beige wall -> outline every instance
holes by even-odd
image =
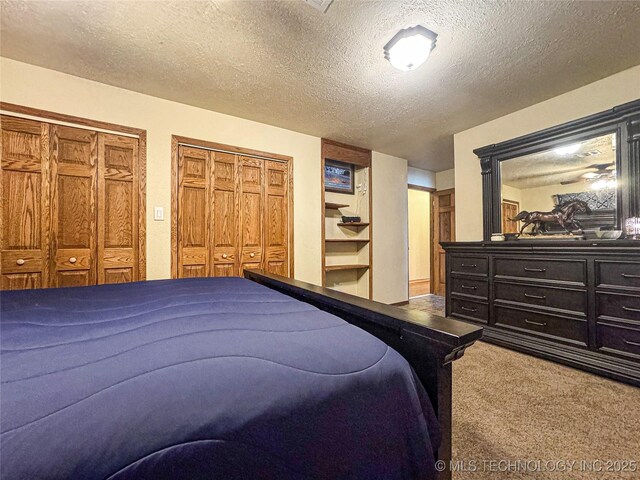
[[[534,188],[520,189],[502,184],[502,199],[519,202],[519,211],[551,211],[555,206],[553,195],[559,194],[574,193],[585,191],[585,187],[578,184],[561,185],[561,184],[543,186]]]
[[[374,277],[373,282],[374,296],[376,300],[387,303],[393,303],[408,300],[408,261],[407,257],[408,241],[407,225],[408,221],[407,176],[407,161],[377,152],[373,152],[372,157],[373,232],[373,261]]]
[[[586,191],[585,186],[578,184],[560,185],[558,184],[534,188],[524,189],[521,190],[522,194],[521,210],[534,211],[551,211],[555,206],[553,195],[571,193],[576,193]]]
[[[430,258],[431,254],[430,247],[430,193],[425,191],[410,189],[408,191],[408,221],[409,243],[409,280],[430,279]]]
[[[456,200],[456,237],[458,241],[482,240],[482,185],[479,159],[473,154],[473,149],[507,140],[599,112],[630,101],[640,98],[640,65],[551,99],[454,135],[455,176]]]
[[[408,167],[408,184],[413,185],[429,188],[435,188],[436,184],[436,173],[432,171],[413,167]]]
[[[445,190],[450,189],[455,187],[454,173],[454,169],[448,169],[450,170],[441,171],[436,173],[436,190]]]
[[[501,196],[502,200],[508,200],[522,204],[522,190],[508,185],[502,185]]]
[[[170,194],[171,169],[170,144],[172,134],[180,135],[287,155],[294,156],[294,194],[295,278],[317,284],[321,282],[320,138],[145,95],[3,58],[0,62],[0,97],[3,101],[93,119],[146,129],[148,134],[147,155],[147,273],[149,279],[169,278],[170,274]],[[373,182],[374,205],[378,206],[373,231],[374,258],[379,260],[374,266],[375,298],[383,301],[396,302],[406,300],[407,161],[374,153]],[[165,222],[153,221],[153,206],[162,206],[165,210]],[[392,246],[396,249],[390,253],[384,250]],[[405,277],[401,283],[397,277]]]

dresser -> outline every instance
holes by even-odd
[[[621,241],[520,240],[511,242],[455,242],[442,244],[446,254],[446,312],[448,316],[484,326],[483,340],[635,385],[640,387],[640,241]]]

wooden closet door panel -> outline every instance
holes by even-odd
[[[211,203],[210,184],[212,176],[210,154],[207,150],[181,146],[179,146],[178,180],[178,278],[195,277],[205,277],[210,275],[210,227]]]
[[[446,254],[439,242],[444,242],[455,241],[455,193],[454,189],[434,192],[432,196],[433,242],[432,275],[431,281],[432,293],[439,295],[445,295],[446,291]]]
[[[264,170],[264,161],[259,159],[244,157],[240,157],[240,187],[241,191],[240,198],[240,243],[241,247],[240,258],[240,275],[244,269],[262,268],[263,262],[264,228],[264,188],[263,184]]]
[[[288,200],[288,166],[282,162],[266,161],[265,186],[266,197],[265,204],[265,269],[270,273],[286,276],[290,276],[289,267],[289,250],[288,241],[289,237]]]
[[[0,266],[2,278],[1,286],[3,290],[49,287],[50,225],[50,191],[49,124],[6,116],[0,116],[0,197],[2,201],[2,209],[0,213]]]
[[[138,148],[140,142],[135,138],[103,133],[98,133],[98,284],[121,283],[139,280],[138,246],[139,230],[138,216],[139,202]]]
[[[51,268],[52,274],[51,285],[59,287],[92,285],[96,283],[96,208],[97,132],[63,126],[51,125],[51,177],[52,199],[51,217],[52,221],[52,249]]]
[[[212,248],[213,276],[238,276],[238,252],[239,224],[237,216],[239,198],[237,193],[238,189],[237,160],[236,155],[220,152],[211,152],[213,167],[213,210],[212,221],[213,225],[212,242]]]

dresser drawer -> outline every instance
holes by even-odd
[[[563,310],[573,312],[577,314],[586,315],[586,293],[585,291],[539,286],[535,286],[513,283],[509,283],[495,282],[494,285],[496,302],[500,300]]]
[[[636,320],[640,321],[640,296],[627,295],[599,292],[597,295],[597,313],[598,317],[614,317],[623,319]]]
[[[635,328],[630,326],[616,325],[602,322],[598,322],[597,327],[597,336],[598,348],[602,350],[614,353],[633,356],[640,360],[640,328]]]
[[[480,297],[484,298],[488,298],[488,282],[471,278],[461,278],[455,277],[451,279],[451,284],[450,288],[452,293],[455,293]]]
[[[596,261],[596,272],[597,286],[602,287],[617,287],[625,289],[636,290],[640,291],[640,262],[620,262]],[[640,252],[640,241],[638,246]]]
[[[456,256],[451,255],[449,258],[451,263],[450,270],[453,273],[474,275],[487,276],[488,274],[488,257]]]
[[[535,332],[541,334],[567,339],[579,342],[586,345],[587,339],[587,324],[586,320],[580,320],[562,316],[538,313],[506,307],[496,305],[494,310],[495,314],[495,322],[496,326],[501,326],[513,329]]]
[[[572,282],[572,283],[585,284],[586,272],[586,262],[583,260],[539,259],[499,258],[495,258],[495,276],[519,278],[531,279],[549,281]]]
[[[482,303],[456,298],[451,298],[451,313],[459,317],[487,323],[488,321],[488,305]]]

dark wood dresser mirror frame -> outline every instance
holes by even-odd
[[[489,241],[492,233],[502,233],[500,164],[504,161],[556,148],[564,145],[581,142],[598,136],[615,133],[617,140],[616,158],[617,194],[616,228],[621,229],[626,218],[640,216],[640,99],[613,108],[609,110],[520,137],[497,144],[490,145],[474,150],[481,162],[483,189],[483,239]]]

